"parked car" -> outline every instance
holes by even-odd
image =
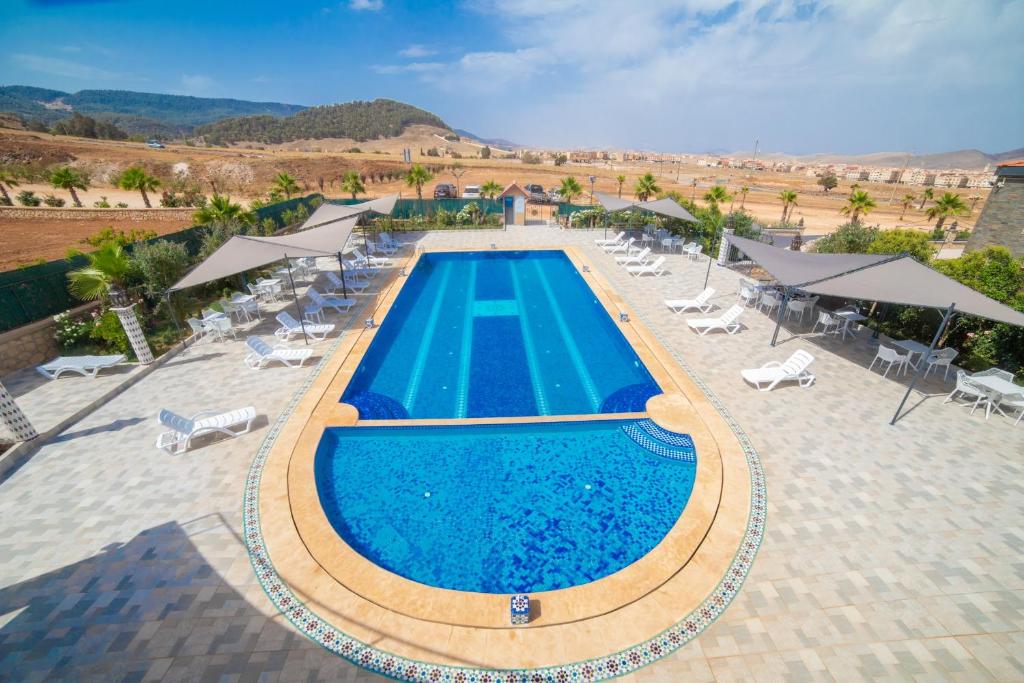
[[[469,199],[478,199],[481,197],[480,190],[480,186],[476,185],[466,185],[463,189],[462,198]]]
[[[528,193],[530,201],[542,203],[547,203],[549,199],[542,186],[538,184],[525,184],[524,190]]]
[[[166,147],[159,140],[151,139],[146,142],[147,146],[154,149],[163,149]]]
[[[434,190],[434,199],[454,199],[458,196],[454,185],[447,183],[441,183],[436,186]]]

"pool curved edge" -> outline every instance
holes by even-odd
[[[765,500],[764,481],[759,462],[746,437],[713,395],[677,363],[645,326],[634,320],[622,330],[662,387],[670,392],[650,400],[645,414],[669,430],[692,433],[698,446],[698,464],[719,453],[718,501],[705,495],[717,485],[713,472],[706,473],[700,498],[707,500],[707,529],[684,522],[686,512],[656,549],[634,564],[592,584],[534,595],[542,604],[542,617],[525,628],[478,622],[480,609],[501,619],[507,609],[507,596],[468,595],[497,601],[483,606],[470,600],[461,611],[448,606],[452,598],[468,594],[423,586],[386,572],[350,549],[367,567],[349,566],[339,570],[319,549],[343,542],[329,525],[316,497],[301,493],[305,477],[311,482],[312,460],[323,426],[354,424],[351,407],[337,403],[336,382],[343,377],[349,359],[370,344],[363,330],[350,330],[337,340],[321,365],[272,428],[254,462],[246,488],[245,537],[258,578],[274,604],[300,630],[326,648],[366,668],[403,681],[435,680],[430,676],[458,671],[464,680],[480,680],[484,670],[543,670],[547,676],[571,671],[588,681],[618,676],[667,655],[696,636],[726,608],[744,580],[763,535]],[[570,594],[642,569],[650,558],[650,574],[643,577],[644,590],[593,601],[588,593]],[[412,595],[378,590],[369,599],[345,585],[372,586],[382,573],[430,592]],[[609,310],[630,310],[592,269],[587,282]],[[563,618],[544,620],[560,594],[565,594]],[[384,310],[398,291],[392,287],[380,299]],[[690,534],[690,546],[677,545],[676,531]],[[320,515],[326,528],[306,524]],[[584,260],[574,250],[566,249],[575,262]],[[438,614],[447,614],[449,623],[438,621]]]

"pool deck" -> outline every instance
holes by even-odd
[[[728,610],[693,642],[623,681],[875,680],[1014,681],[1024,679],[1024,460],[1024,427],[941,402],[953,383],[931,377],[907,405],[913,409],[894,427],[887,424],[908,380],[866,371],[874,352],[863,333],[846,343],[807,334],[810,326],[787,325],[776,348],[768,347],[773,323],[762,313],[746,310],[741,334],[696,336],[660,300],[699,293],[707,262],[668,256],[668,277],[633,279],[592,245],[599,232],[570,233],[534,226],[507,231],[429,233],[420,243],[426,248],[575,246],[672,356],[684,360],[714,392],[754,441],[767,474],[769,510],[766,535],[748,580]],[[312,368],[244,370],[244,342],[203,345],[181,354],[61,434],[0,485],[0,679],[34,680],[383,680],[307,640],[273,607],[252,570],[243,540],[241,504],[250,463],[268,429],[311,375]],[[154,448],[156,410],[166,407],[186,412],[251,404],[264,416],[253,433],[172,457]],[[809,390],[787,385],[769,393],[757,393],[739,378],[739,369],[783,359],[798,347],[812,352],[818,381]],[[734,303],[738,273],[712,267],[710,284],[719,291],[713,300],[721,309]],[[28,416],[53,423],[61,402],[43,397]],[[68,378],[56,386],[78,394],[87,380]],[[381,626],[377,642],[404,635]],[[313,345],[319,357],[330,349],[331,340]]]

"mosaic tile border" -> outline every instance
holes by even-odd
[[[763,538],[766,520],[766,485],[762,466],[749,438],[717,397],[686,362],[675,353],[645,317],[640,317],[700,389],[731,428],[743,448],[751,479],[751,507],[743,540],[725,575],[704,602],[678,623],[654,637],[627,649],[598,658],[565,665],[532,669],[492,670],[431,664],[397,656],[375,648],[347,635],[324,621],[295,596],[273,567],[263,539],[259,513],[259,488],[266,460],[283,427],[308,389],[317,378],[342,341],[340,336],[295,393],[280,416],[270,427],[254,459],[247,476],[243,507],[243,534],[253,568],[261,585],[275,607],[302,633],[329,651],[360,667],[391,679],[413,683],[556,683],[603,681],[633,672],[674,652],[695,638],[721,615],[738,593],[750,570]],[[346,330],[358,316],[352,315],[342,329]]]

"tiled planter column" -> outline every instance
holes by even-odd
[[[732,229],[727,228],[724,229],[722,238],[720,241],[717,259],[717,265],[723,267],[727,265],[728,254],[730,246],[728,241],[728,237],[736,232]]]
[[[111,308],[117,315],[127,335],[133,349],[138,359],[141,364],[148,364],[153,362],[154,358],[134,311],[134,303],[124,308]]]
[[[0,383],[0,420],[12,433],[15,439],[19,441],[25,441],[35,438],[38,434],[5,387]]]

